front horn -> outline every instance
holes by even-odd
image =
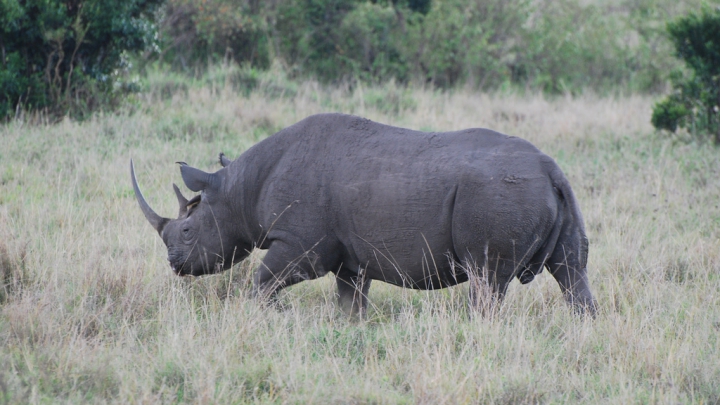
[[[131,158],[131,174],[132,182],[135,194],[141,209],[146,218],[157,232],[161,234],[165,224],[170,220],[162,217],[155,213],[146,201],[141,192],[138,185],[135,174],[133,161]]]

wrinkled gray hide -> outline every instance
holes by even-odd
[[[587,282],[586,268],[588,245],[581,213],[568,181],[556,163],[528,142],[483,128],[441,133],[427,133],[383,125],[359,117],[337,114],[322,114],[309,117],[260,142],[233,161],[220,154],[221,170],[209,174],[181,163],[181,174],[188,189],[201,193],[189,201],[174,187],[180,207],[178,218],[172,220],[158,216],[143,199],[132,171],[133,185],[142,211],[168,247],[168,259],[176,274],[197,276],[221,271],[242,260],[255,248],[268,250],[254,277],[255,294],[267,300],[282,288],[332,272],[336,277],[340,304],[348,313],[363,313],[371,280],[378,280],[403,287],[419,289],[441,288],[472,280],[471,303],[477,305],[480,287],[489,287],[495,300],[501,299],[513,277],[527,284],[546,266],[559,285],[566,299],[581,311],[595,312],[595,303]]]

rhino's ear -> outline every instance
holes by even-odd
[[[207,173],[201,170],[189,166],[183,162],[178,162],[181,166],[181,174],[184,182],[187,187],[194,192],[205,191],[213,191],[219,187],[220,181],[216,174]]]

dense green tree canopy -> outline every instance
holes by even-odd
[[[19,105],[29,108],[43,108],[48,107],[61,113],[74,105],[83,104],[88,107],[103,102],[114,85],[113,74],[121,65],[124,52],[143,50],[152,43],[155,33],[151,17],[160,0],[0,0],[0,21],[2,28],[0,39],[0,113],[7,114]]]
[[[264,2],[255,0],[0,0],[0,114],[7,117],[22,109],[41,109],[54,114],[79,113],[112,104],[130,88],[126,72],[142,73],[142,67],[149,63],[194,77],[201,77],[209,67],[222,63],[236,63],[256,72],[278,66],[293,80],[314,79],[324,83],[387,82],[420,84],[445,89],[462,86],[483,90],[513,87],[544,91],[551,94],[579,93],[588,89],[599,93],[665,91],[668,72],[680,66],[672,51],[672,41],[664,35],[666,22],[697,7],[703,0],[621,0],[613,2],[570,0],[541,1],[523,0],[276,0]],[[679,53],[697,73],[698,79],[679,93],[686,94],[708,87],[703,80],[717,76],[717,55],[710,57],[702,35],[718,36],[706,27],[675,44]],[[692,108],[686,102],[663,106],[668,113],[663,117],[670,127],[682,124]],[[684,23],[676,23],[675,31],[689,32]],[[712,25],[709,19],[699,16],[691,18]]]
[[[701,13],[692,13],[669,24],[667,28],[679,58],[683,60],[689,69],[688,74],[675,73],[672,78],[675,90],[672,94],[655,105],[652,118],[653,126],[674,132],[678,127],[687,129],[694,135],[711,134],[716,143],[720,143],[720,9],[711,10],[706,8]]]

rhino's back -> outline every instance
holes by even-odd
[[[479,128],[451,132],[431,133],[384,125],[359,117],[341,114],[319,114],[307,118],[283,130],[254,146],[243,157],[252,172],[251,182],[264,190],[266,201],[278,199],[281,204],[296,200],[313,201],[319,205],[332,204],[337,195],[364,185],[365,200],[373,200],[374,195],[392,202],[390,193],[404,199],[417,193],[420,200],[435,201],[446,193],[447,189],[462,183],[486,188],[502,179],[515,189],[522,189],[529,179],[547,179],[547,172],[557,167],[554,162],[526,140]]]
[[[307,118],[279,132],[253,147],[262,160],[280,170],[296,170],[301,168],[311,176],[316,169],[322,172],[348,168],[355,172],[363,168],[363,176],[370,178],[386,173],[408,172],[413,173],[425,167],[434,167],[438,170],[471,165],[492,169],[493,165],[488,163],[491,156],[495,165],[507,161],[516,163],[525,161],[531,163],[547,157],[530,143],[522,139],[505,135],[488,129],[476,128],[459,131],[435,133],[418,131],[381,124],[356,116],[341,114],[319,114]]]

